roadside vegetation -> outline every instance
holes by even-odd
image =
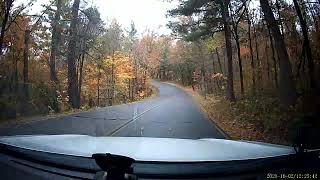
[[[231,102],[222,95],[212,94],[207,94],[205,98],[199,90],[194,91],[191,86],[185,87],[180,85],[180,87],[192,95],[201,108],[209,117],[213,121],[232,139],[239,140],[247,140],[265,142],[280,144],[291,145],[294,137],[294,132],[296,129],[295,125],[300,123],[306,116],[302,103],[293,108],[285,109],[279,105],[278,99],[274,97],[270,97],[250,98],[240,99],[235,102]]]
[[[116,19],[104,23],[97,8],[88,2],[78,0],[70,1],[57,0],[43,1],[42,10],[38,12],[30,11],[34,6],[35,0],[22,1],[10,0],[2,0],[0,4],[1,9],[0,20],[1,27],[0,44],[0,119],[15,119],[20,117],[58,113],[72,112],[89,109],[95,107],[107,106],[140,100],[153,94],[150,82],[150,73],[153,68],[147,60],[158,58],[152,49],[153,32],[146,30],[139,38],[133,21],[130,27],[121,27]]]
[[[109,22],[102,22],[98,9],[88,2],[81,0],[64,1],[60,0],[52,0],[43,6],[43,10],[34,14],[28,10],[33,5],[31,0],[19,5],[16,0],[2,0],[0,22],[1,26],[0,43],[0,120],[36,114],[47,114],[51,112],[63,112],[75,109],[85,109],[135,101],[152,95],[150,79],[155,78],[166,81],[173,81],[187,87],[198,93],[203,107],[218,124],[234,138],[239,139],[259,140],[278,143],[289,143],[294,137],[291,133],[300,123],[310,127],[319,132],[320,91],[319,87],[320,71],[319,67],[320,59],[320,5],[319,1],[297,0],[288,1],[282,0],[261,0],[257,1],[243,0],[167,0],[178,1],[179,5],[168,11],[168,17],[171,17],[168,26],[172,31],[172,35],[163,35],[151,30],[146,30],[138,35],[134,23],[129,27],[121,27],[116,19]],[[312,131],[304,130],[311,138],[302,138],[316,140],[319,133]]]
[[[179,39],[175,41],[170,49],[170,61],[161,68],[159,78],[176,82],[188,88],[198,99],[202,107],[215,122],[234,139],[243,139],[285,144],[297,143],[296,132],[300,128],[300,136],[305,136],[297,141],[309,139],[315,143],[319,137],[320,122],[319,117],[320,98],[319,93],[319,47],[320,41],[319,20],[320,6],[319,2],[299,1],[268,0],[252,1],[229,0],[223,1],[208,1],[187,0],[181,1],[179,6],[169,11],[169,15],[177,19],[168,24]],[[300,127],[311,127],[307,130],[301,130]]]

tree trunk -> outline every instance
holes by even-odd
[[[269,83],[270,81],[270,70],[269,57],[268,46],[268,42],[266,39],[265,43],[266,41],[265,45],[265,49],[266,59],[267,77]]]
[[[216,53],[218,62],[221,73],[223,74],[223,70],[220,58],[218,50],[218,48],[215,49]]]
[[[212,64],[213,72],[215,73],[216,72],[215,69],[215,61],[214,63],[215,59],[214,56],[214,52],[212,52]]]
[[[247,7],[247,15],[248,31],[249,46],[250,50],[251,60],[252,78],[252,88],[254,94],[256,90],[255,70],[255,66],[253,54],[252,40],[251,37],[251,21],[249,13],[249,9]]]
[[[281,9],[279,2],[279,0],[276,0],[276,5],[277,11],[279,18],[278,19],[278,23],[280,26],[282,35],[284,35],[284,29],[281,17],[280,7]]]
[[[85,56],[85,52],[83,50],[82,57],[79,64],[80,64],[79,73],[79,81],[78,79],[79,83],[79,87],[78,94],[79,103],[81,106],[81,92],[82,88],[83,72],[83,68]]]
[[[226,53],[227,55],[226,50],[226,48],[224,48],[223,51],[223,56],[224,60],[223,58],[224,66],[223,64],[225,74],[227,74],[227,67],[228,69],[227,64],[228,66],[226,55],[227,57]]]
[[[55,17],[52,23],[52,40],[51,45],[50,64],[50,75],[51,81],[53,81],[56,85],[58,82],[58,80],[56,72],[56,58],[59,51],[58,49],[59,47],[59,38],[61,34],[60,33],[60,25],[59,20],[60,22],[61,6],[61,0],[57,0],[56,3],[57,11],[56,9]]]
[[[237,27],[234,27],[235,35],[235,39],[237,48],[238,62],[239,68],[240,78],[240,82],[241,94],[243,97],[244,93],[244,89],[243,76],[242,61],[241,57],[240,48],[239,36],[237,31]]]
[[[74,108],[79,108],[78,91],[78,87],[76,69],[76,50],[77,34],[78,14],[80,0],[74,0],[73,6],[72,9],[72,18],[70,26],[70,38],[71,36],[68,46],[68,53],[67,57],[68,67],[68,89],[69,101],[70,105]]]
[[[261,65],[261,61],[259,57],[259,51],[258,47],[257,32],[254,24],[253,26],[253,31],[255,43],[256,58],[257,66],[257,74],[258,82],[261,82],[257,85],[260,86],[258,85],[262,86],[260,88],[263,86],[259,84],[262,83],[262,78]]]
[[[24,39],[24,44],[23,61],[23,76],[24,88],[24,92],[25,100],[28,100],[29,98],[29,92],[28,88],[29,74],[29,44],[31,31],[29,30],[25,30]]]
[[[100,69],[100,65],[98,65],[98,72],[99,70],[98,75],[97,90],[97,105],[99,108],[100,104],[100,75],[101,77]]]
[[[54,19],[52,22],[52,40],[51,44],[50,63],[49,61],[50,67],[50,78],[54,85],[53,100],[54,98],[53,106],[52,108],[57,112],[59,112],[58,99],[57,100],[58,96],[57,90],[59,90],[58,86],[58,79],[56,71],[56,60],[59,50],[59,40],[61,35],[60,32],[60,25],[59,20],[60,22],[61,6],[61,0],[57,0],[56,5],[57,10],[56,11]]]
[[[295,85],[293,79],[291,66],[286,48],[283,37],[280,32],[277,21],[275,19],[272,11],[270,6],[268,2],[268,0],[260,0],[260,2],[267,24],[269,24],[270,28],[275,40],[275,46],[277,50],[278,56],[279,54],[280,74],[280,84],[279,88],[280,92],[280,98],[281,102],[284,106],[288,107],[295,104],[297,96],[296,93]]]
[[[234,89],[233,82],[233,70],[232,53],[231,34],[230,25],[229,6],[230,1],[228,0],[224,0],[222,6],[222,14],[224,26],[225,36],[226,47],[227,53],[228,74],[227,75],[228,79],[227,84],[227,89],[226,96],[229,100],[234,101],[235,101]]]
[[[309,38],[308,31],[307,23],[303,17],[300,7],[297,1],[298,0],[293,0],[294,6],[295,8],[300,22],[301,28],[303,35],[303,48],[305,48],[305,51],[308,63],[309,74],[310,82],[310,86],[311,88],[315,88],[316,87],[316,83],[314,73],[314,64],[313,60],[312,55]]]
[[[131,86],[132,88],[131,83],[132,82],[131,79],[128,79],[128,98],[130,102],[131,100],[132,95],[131,92]]]
[[[138,65],[137,58],[134,58],[134,67],[135,67],[134,69],[135,73],[135,77],[133,83],[133,93],[132,102],[135,98],[136,93],[137,95],[138,89]]]
[[[270,27],[267,23],[268,32],[269,36],[270,44],[272,51],[273,66],[274,68],[274,75],[275,85],[277,89],[278,87],[278,76],[277,72],[278,72],[277,68],[277,64],[275,55],[275,51],[274,47],[273,40],[270,28]]]
[[[4,5],[5,3],[5,6],[1,11],[3,10],[4,11],[4,15],[3,20],[1,24],[2,29],[1,27],[0,38],[0,55],[2,55],[3,44],[4,42],[4,37],[6,29],[10,14],[10,11],[13,4],[13,0],[5,0]]]
[[[112,107],[114,100],[115,83],[114,70],[114,52],[113,50],[112,59],[112,70],[111,68],[112,72],[111,71],[112,75],[111,73],[112,88],[110,101],[111,103],[110,104]]]
[[[14,56],[15,54],[14,50],[12,53],[15,64],[14,62],[14,92],[16,93],[18,90],[18,58],[17,58]]]
[[[204,61],[203,54],[201,46],[202,45],[198,42],[197,44],[199,52],[199,57],[201,61],[201,84],[200,88],[201,86],[201,92],[202,90],[205,96],[206,96],[206,92],[205,81],[205,75],[206,77],[205,70],[205,65]]]
[[[23,62],[23,81],[26,85],[28,82],[29,78],[28,74],[29,58],[29,47],[30,35],[31,31],[30,30],[26,30],[24,36],[24,45]]]
[[[238,26],[241,19],[242,15],[238,18],[240,19],[236,21],[238,22],[235,22],[233,13],[231,13],[232,24],[234,33],[234,38],[236,42],[237,49],[238,63],[239,68],[240,82],[240,90],[242,97],[244,94],[244,89],[243,76],[242,61],[241,57],[240,46],[238,30]]]

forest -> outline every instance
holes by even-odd
[[[185,86],[192,86],[193,90],[197,89],[203,97],[204,109],[234,138],[246,138],[256,140],[260,140],[277,143],[288,143],[290,136],[290,131],[299,124],[309,123],[314,128],[319,128],[319,56],[320,34],[319,29],[320,1],[300,0],[262,0],[258,1],[242,0],[186,0],[180,2],[179,6],[169,11],[168,15],[177,19],[168,24],[172,30],[176,40],[171,52],[169,65],[164,62],[160,69],[163,75],[161,78],[168,78],[179,82]],[[241,134],[243,129],[249,134]]]
[[[34,0],[26,1],[20,4],[13,0],[2,0],[1,5],[1,23],[0,50],[1,54],[0,69],[0,99],[1,119],[8,119],[16,117],[67,111],[73,109],[88,109],[92,107],[109,106],[116,104],[135,101],[151,95],[152,91],[149,80],[150,74],[147,60],[158,55],[152,48],[155,35],[150,31],[144,32],[142,38],[138,39],[137,31],[133,22],[129,28],[124,28],[114,19],[109,22],[102,22],[98,8],[84,1],[51,0],[48,4],[42,4],[43,10],[35,15],[27,9],[33,6]]]
[[[169,35],[160,34],[153,30],[146,30],[139,35],[133,21],[130,27],[122,27],[115,19],[105,23],[101,18],[98,8],[83,0],[50,0],[48,4],[43,4],[43,10],[36,14],[26,9],[33,6],[34,0],[30,0],[18,5],[15,0],[1,0],[0,69],[0,97],[1,119],[7,119],[38,114],[47,114],[53,112],[63,112],[72,109],[88,109],[92,107],[107,106],[139,100],[149,96],[154,93],[150,83],[151,79],[156,79],[178,83],[200,94],[206,111],[213,111],[229,121],[222,125],[238,127],[239,123],[250,123],[244,127],[249,129],[253,126],[254,131],[260,132],[260,138],[266,134],[287,135],[291,124],[318,113],[320,100],[319,96],[320,18],[320,1],[310,0],[165,0],[170,2],[177,1],[179,5],[168,11],[167,16],[171,18],[167,25],[173,32]],[[217,107],[224,108],[225,113],[217,113]]]

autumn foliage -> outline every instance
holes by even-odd
[[[7,8],[8,14],[1,14],[0,20],[5,26],[5,31],[0,34],[4,36],[0,58],[0,119],[8,119],[23,116],[61,112],[68,111],[74,108],[86,109],[98,106],[107,106],[139,100],[152,94],[149,69],[154,69],[159,57],[154,50],[150,49],[154,46],[149,43],[156,37],[148,36],[138,39],[136,35],[137,31],[132,23],[130,32],[125,31],[115,19],[109,24],[105,24],[101,19],[97,8],[89,7],[77,7],[78,0],[71,4],[61,0],[57,0],[45,6],[42,11],[35,15],[29,15],[27,10],[32,4],[23,4],[16,7],[11,4],[1,4]],[[74,98],[79,104],[72,102],[69,98]],[[148,63],[149,59],[154,59],[154,63]],[[70,88],[70,82],[73,86],[72,92]],[[72,23],[66,23],[72,18]]]

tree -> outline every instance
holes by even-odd
[[[280,82],[279,87],[280,95],[280,99],[283,105],[288,106],[295,104],[297,96],[295,86],[292,75],[292,71],[286,47],[284,41],[283,37],[280,32],[277,21],[275,19],[272,11],[270,6],[268,2],[268,0],[260,0],[262,10],[264,14],[267,23],[270,27],[272,33],[275,40],[275,46],[277,50],[277,53],[279,57],[280,71]]]
[[[192,15],[198,15],[199,19],[196,21],[193,20],[185,22],[182,21],[178,22],[172,22],[168,25],[175,33],[179,34],[187,40],[191,41],[195,41],[200,38],[204,38],[210,36],[215,33],[223,30],[225,34],[225,39],[227,54],[227,63],[228,71],[227,75],[228,79],[226,95],[229,100],[234,101],[235,99],[233,83],[233,71],[232,54],[232,50],[230,22],[230,15],[229,9],[230,1],[228,0],[217,1],[203,0],[199,1],[195,0],[190,0],[186,1],[183,1],[177,8],[170,11],[169,12],[171,16],[187,16],[192,17]]]
[[[134,48],[135,43],[136,45],[137,39],[136,35],[137,33],[137,28],[136,30],[134,22],[131,22],[130,27],[130,29],[125,31],[129,34],[125,37],[123,45],[124,45],[124,46],[123,50],[127,53],[132,55]]]
[[[13,3],[16,1],[14,0],[2,0],[0,1],[1,11],[0,18],[1,22],[0,39],[0,55],[3,55],[4,41],[6,31],[10,28],[11,24],[15,22],[17,18],[18,18],[25,8],[26,8],[31,5],[32,5],[33,0],[29,0],[31,1],[26,4],[27,5],[21,4],[16,7],[17,8],[13,8]]]
[[[223,48],[223,46],[225,46],[224,36],[221,31],[217,33],[213,34],[212,37],[208,38],[206,41],[206,46],[208,50],[216,54],[217,59],[219,67],[220,73],[225,73],[225,69],[224,71],[223,68],[220,57],[218,48]]]
[[[68,67],[68,91],[69,101],[70,105],[74,108],[78,108],[80,107],[80,103],[78,99],[78,83],[76,73],[76,50],[77,34],[78,18],[78,14],[80,2],[80,0],[74,0],[74,2],[72,8],[72,17],[70,27],[70,40],[68,46],[68,53],[67,57]]]
[[[228,72],[227,95],[227,99],[228,97],[231,101],[235,101],[234,91],[233,82],[233,70],[232,53],[231,34],[230,25],[229,18],[230,20],[229,11],[229,7],[230,1],[228,0],[226,0],[221,4],[222,8],[222,14],[224,27],[225,37],[226,46],[227,56]]]
[[[32,33],[36,30],[41,22],[41,20],[47,9],[45,9],[42,13],[41,15],[34,16],[38,18],[37,19],[34,23],[29,25],[24,31],[24,41],[23,60],[23,78],[24,86],[25,100],[28,100],[29,98],[29,88],[28,84],[29,78],[29,53],[30,37]]]
[[[136,43],[137,45],[137,40],[136,33],[137,35],[137,30],[135,27],[135,25],[133,21],[130,26],[129,37],[128,35],[130,53],[131,55],[134,59],[134,77],[133,79],[129,79],[129,97],[131,101],[134,101],[134,96],[137,92],[138,87],[137,89],[138,81],[137,83],[138,75],[138,65],[137,58],[135,58],[134,50]]]
[[[273,63],[274,75],[274,79],[276,88],[278,88],[278,74],[277,63],[275,55],[275,51],[274,46],[273,39],[269,25],[267,23],[268,35],[269,39],[271,48],[272,50],[272,57]]]
[[[256,26],[260,25],[258,24],[255,25],[254,23],[253,28],[253,32],[255,44],[256,59],[257,65],[257,71],[258,81],[261,83],[262,83],[262,77],[261,72],[262,74],[261,70],[262,72],[261,67],[262,69],[261,61],[259,57],[258,39],[257,34],[257,29],[256,31],[257,27]],[[261,89],[262,85],[260,87]]]
[[[234,38],[236,42],[237,48],[238,62],[239,67],[240,83],[241,95],[244,95],[244,91],[243,74],[242,61],[241,57],[240,48],[240,39],[238,31],[239,24],[245,12],[245,4],[246,2],[243,3],[243,4],[239,6],[238,4],[233,4],[233,6],[238,7],[240,7],[240,9],[234,10],[232,11],[240,12],[239,17],[235,17],[235,12],[233,12],[231,13],[232,25],[234,34]]]
[[[51,23],[52,29],[51,46],[51,50],[49,63],[50,67],[50,80],[54,83],[55,91],[53,95],[54,97],[53,108],[55,111],[59,111],[57,96],[58,98],[57,90],[59,89],[57,88],[58,84],[58,79],[56,71],[56,59],[59,52],[59,41],[61,38],[60,18],[61,14],[61,8],[62,4],[61,0],[57,0],[56,3],[56,10],[54,18],[52,22]]]
[[[280,31],[282,34],[283,36],[285,32],[284,31],[283,23],[281,11],[281,5],[279,1],[281,0],[276,0],[275,3],[278,16],[278,23],[280,26],[280,30],[282,31]]]
[[[29,46],[31,30],[27,29],[28,30],[25,30],[24,40],[24,44],[23,59],[24,68],[23,69],[23,81],[25,85],[27,85],[29,77]]]
[[[51,21],[52,31],[51,45],[50,62],[50,75],[51,81],[52,81],[56,84],[58,83],[58,79],[56,71],[56,58],[59,51],[59,40],[61,35],[60,20],[61,12],[62,0],[56,0],[56,10],[54,18],[52,22]]]
[[[146,44],[146,57],[141,64],[135,49],[139,40],[136,35],[137,31],[133,22],[127,35],[123,33],[123,28],[114,20],[106,30],[97,8],[88,6],[88,3],[77,0],[71,2],[59,0],[50,0],[50,3],[41,5],[45,10],[41,11],[41,15],[21,12],[32,3],[16,5],[14,0],[1,0],[0,4],[1,42],[0,81],[0,108],[10,114],[0,112],[1,119],[3,114],[6,119],[14,117],[18,114],[25,115],[33,115],[33,112],[44,113],[69,110],[70,107],[75,108],[99,105],[105,105],[109,101],[110,105],[125,102],[129,99],[133,101],[144,97],[150,94],[149,74],[146,70],[152,66],[148,62],[148,58],[159,57],[160,47],[159,42],[155,48],[153,42]],[[97,90],[99,91],[97,100]]]
[[[163,36],[159,38],[160,43],[159,41],[161,48],[160,46],[161,56],[162,56],[160,61],[159,72],[159,78],[164,80],[168,80],[169,66],[169,55],[170,43],[170,39],[167,37]]]
[[[83,73],[85,57],[89,52],[92,48],[96,48],[97,43],[97,39],[105,30],[103,26],[104,26],[104,24],[101,19],[100,16],[98,9],[94,8],[87,8],[87,9],[80,11],[82,12],[80,15],[77,35],[79,40],[77,44],[78,48],[78,55],[79,53],[77,64],[78,89],[78,100],[81,105],[81,94],[83,77]],[[100,59],[101,54],[99,54],[96,58]]]
[[[311,48],[309,39],[308,30],[307,24],[303,16],[299,5],[297,1],[298,0],[293,0],[294,6],[296,10],[299,20],[300,23],[303,36],[303,45],[304,51],[306,54],[306,55],[308,62],[309,75],[310,85],[311,88],[315,88],[316,86],[316,84],[314,72],[314,64],[312,56]]]
[[[0,41],[0,55],[2,55],[3,44],[5,32],[7,29],[7,25],[8,23],[11,10],[11,9],[13,5],[14,0],[3,0],[5,1],[1,1],[1,13],[2,11],[1,15],[3,12],[3,17],[1,17],[2,21],[1,24]]]
[[[247,17],[248,31],[248,36],[250,52],[251,61],[252,77],[252,88],[254,94],[256,90],[256,86],[255,71],[255,66],[253,52],[253,48],[251,34],[251,18],[249,10],[249,3],[246,8]]]

